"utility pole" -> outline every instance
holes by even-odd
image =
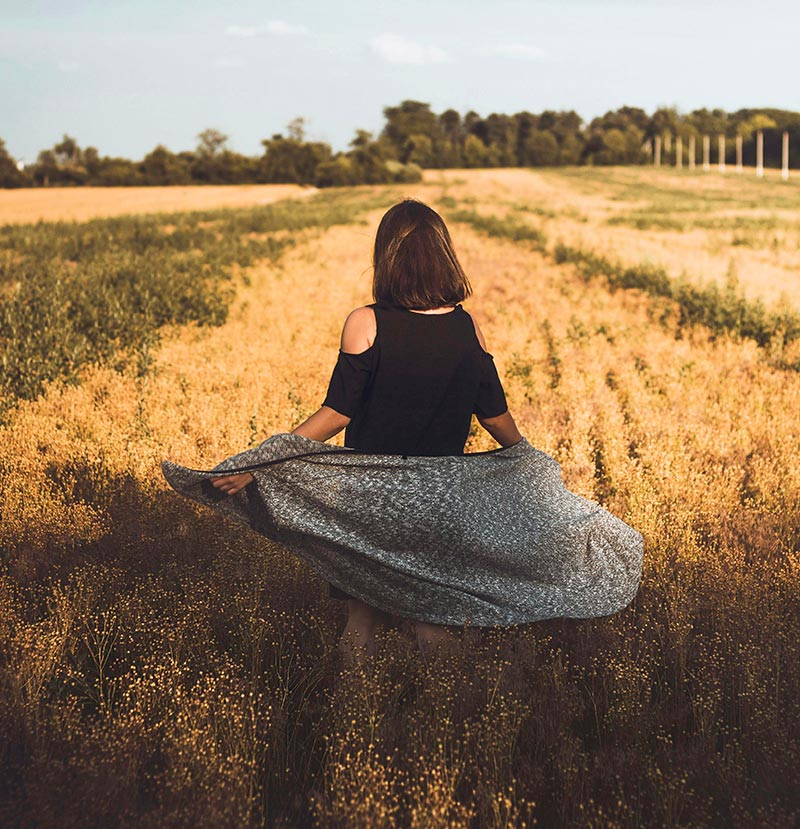
[[[787,182],[789,178],[789,135],[788,131],[783,131],[782,150],[782,179]]]
[[[725,137],[723,133],[718,136],[718,166],[719,172],[724,173],[726,169],[725,164]]]
[[[760,178],[764,176],[763,155],[763,131],[759,130],[757,133],[757,142],[756,165],[756,175]]]

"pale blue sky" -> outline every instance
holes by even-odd
[[[358,127],[378,133],[383,123],[382,109],[408,98],[429,102],[436,113],[448,108],[479,113],[574,109],[587,119],[624,104],[651,110],[660,105],[675,105],[685,111],[704,106],[734,109],[759,106],[800,109],[795,60],[800,4],[795,0],[659,2],[652,0],[564,0],[548,2],[406,0],[382,5],[358,0],[287,2],[179,0],[0,0],[0,133],[12,155],[28,162],[67,133],[104,154],[140,158],[160,142],[175,151],[193,148],[197,132],[212,126],[229,135],[231,148],[249,154],[261,153],[260,140],[282,131],[294,116],[305,116],[308,136],[344,150]]]

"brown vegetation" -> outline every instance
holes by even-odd
[[[53,382],[39,399],[20,403],[0,429],[0,818],[6,825],[47,826],[505,827],[794,826],[800,812],[796,771],[800,766],[800,374],[771,365],[769,351],[751,340],[712,336],[701,326],[678,329],[646,293],[610,290],[527,244],[486,236],[465,223],[450,224],[455,246],[476,293],[466,306],[478,316],[505,385],[510,408],[527,440],[559,460],[569,489],[596,500],[644,534],[647,551],[641,588],[630,608],[610,618],[550,621],[512,629],[465,629],[455,646],[428,663],[399,629],[380,632],[378,658],[364,671],[336,673],[333,655],[345,613],[316,574],[280,548],[169,492],[158,471],[164,456],[198,469],[303,421],[323,399],[345,315],[370,300],[369,253],[382,209],[370,209],[366,223],[300,230],[281,258],[248,268],[223,326],[169,328],[147,372],[91,366],[76,387]],[[532,199],[539,178],[528,172],[459,172],[403,190],[432,204],[505,215],[511,202]],[[555,239],[564,207],[588,213],[586,202],[548,199],[545,187],[524,213]],[[475,424],[466,451],[493,449],[493,440]]]

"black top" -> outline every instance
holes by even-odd
[[[494,417],[507,411],[506,397],[491,354],[483,349],[476,335],[471,317],[459,304],[453,311],[439,314],[424,314],[381,303],[373,303],[377,324],[377,335],[372,345],[363,352],[355,354],[340,350],[323,404],[351,418],[345,432],[344,446],[363,452],[415,455],[463,455],[473,413],[482,418]]]

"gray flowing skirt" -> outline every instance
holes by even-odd
[[[644,536],[602,507],[564,487],[558,462],[523,439],[510,446],[489,451],[449,456],[412,456],[364,453],[288,433],[278,433],[252,449],[231,456],[209,471],[192,470],[164,460],[162,468],[165,479],[178,493],[234,517],[302,559],[331,584],[372,606],[403,617],[436,624],[485,626],[522,624],[557,617],[587,618],[608,615],[624,609],[633,599],[640,583],[644,549]],[[244,471],[251,472],[255,481],[231,497],[211,486],[210,477]]]

